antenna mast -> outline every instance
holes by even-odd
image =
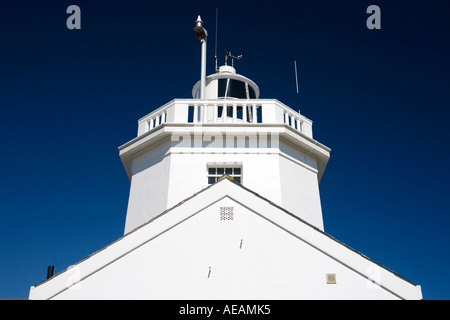
[[[217,59],[217,45],[218,29],[218,8],[216,8],[216,20],[215,37],[215,72],[218,72]]]
[[[295,73],[296,83],[296,89],[297,95],[299,95],[298,80],[297,67],[296,60],[294,60]],[[300,113],[300,108],[298,112]]]

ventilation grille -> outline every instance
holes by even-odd
[[[326,276],[327,284],[336,284],[336,274],[334,273],[330,273],[326,274]]]
[[[220,220],[233,220],[233,207],[220,207]]]

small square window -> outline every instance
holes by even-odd
[[[225,168],[225,174],[230,175],[234,174],[233,173],[233,168]]]
[[[223,175],[224,173],[224,168],[217,168],[217,174],[219,175]]]
[[[209,168],[208,170],[208,174],[211,175],[215,175],[216,173],[216,168]]]

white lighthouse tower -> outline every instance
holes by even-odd
[[[323,223],[318,186],[329,158],[330,149],[312,138],[312,121],[275,99],[259,99],[259,89],[253,81],[239,74],[230,66],[222,66],[217,73],[206,77],[205,99],[175,99],[139,120],[138,137],[120,147],[120,155],[131,183],[131,187],[125,231],[127,233],[163,211],[211,184],[224,174],[231,176],[237,182],[279,205],[323,231]],[[193,88],[193,97],[199,96],[201,86],[199,81]]]
[[[320,200],[319,185],[330,156],[330,149],[313,138],[312,121],[276,99],[260,99],[259,89],[255,82],[238,73],[232,65],[221,66],[214,74],[206,76],[206,45],[207,33],[199,16],[194,29],[202,49],[200,80],[193,87],[192,98],[172,100],[138,120],[137,137],[119,147],[119,154],[131,184],[124,236],[78,263],[31,288],[30,299],[422,299],[421,287],[370,259],[325,233]]]
[[[226,65],[220,67],[217,73],[204,78],[205,71],[206,31],[202,31],[202,23],[199,16],[196,26],[202,45],[202,78],[194,86],[192,92],[193,99],[175,99],[140,119],[138,125],[138,137],[119,148],[121,158],[131,183],[130,195],[125,229],[126,233],[200,190],[217,181],[218,177],[227,174],[238,182],[322,230],[323,223],[318,186],[329,158],[330,149],[312,138],[312,121],[275,99],[259,99],[259,88],[253,81],[237,73],[234,67]]]

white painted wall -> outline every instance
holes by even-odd
[[[280,157],[280,165],[279,167],[282,202],[282,207],[300,217],[306,221],[322,230],[324,230],[319,190],[318,186],[317,175],[313,172],[300,166],[292,161],[287,159],[284,157]]]
[[[166,140],[159,143],[152,148],[136,156],[132,165],[132,170],[133,174],[130,184],[130,189],[127,212],[125,227],[125,234],[160,213],[167,209],[170,168],[170,155],[168,152],[170,145],[170,141]]]
[[[319,186],[317,175],[317,164],[316,160],[303,151],[297,148],[281,138],[280,143],[280,149],[283,156],[280,157],[280,162],[279,171],[282,200],[282,207],[290,211],[320,229],[324,230],[323,218],[321,206]]]
[[[53,299],[398,299],[394,295],[378,286],[374,285],[361,275],[271,223],[229,198],[225,198],[153,239],[83,280],[75,286],[57,295]],[[229,207],[234,208],[234,220],[224,221],[219,218],[220,207]],[[326,284],[326,273],[336,273],[337,284]]]
[[[208,165],[222,166],[226,164],[231,165],[238,165],[242,167],[242,173],[243,185],[266,197],[281,205],[281,199],[280,181],[278,173],[279,163],[279,155],[275,154],[260,154],[230,153],[214,154],[206,152],[192,154],[176,154],[172,153],[171,160],[171,170],[169,188],[168,206],[170,207],[208,186],[207,179],[207,169]]]
[[[243,185],[319,228],[323,231],[323,224],[318,182],[316,163],[314,159],[282,139],[276,144],[262,144],[262,148],[256,147],[256,141],[253,148],[245,148],[245,135],[240,128],[234,128],[235,133],[229,135],[231,143],[222,140],[218,144],[195,148],[187,147],[191,142],[187,144],[171,142],[167,139],[142,151],[133,161],[130,194],[127,214],[125,234],[162,212],[207,187],[207,169],[208,165],[224,166],[237,164],[242,167],[242,181]],[[234,135],[238,138],[237,148],[234,148]],[[224,142],[226,147],[219,148]],[[249,141],[248,147],[253,146]],[[231,132],[232,128],[226,131]]]

